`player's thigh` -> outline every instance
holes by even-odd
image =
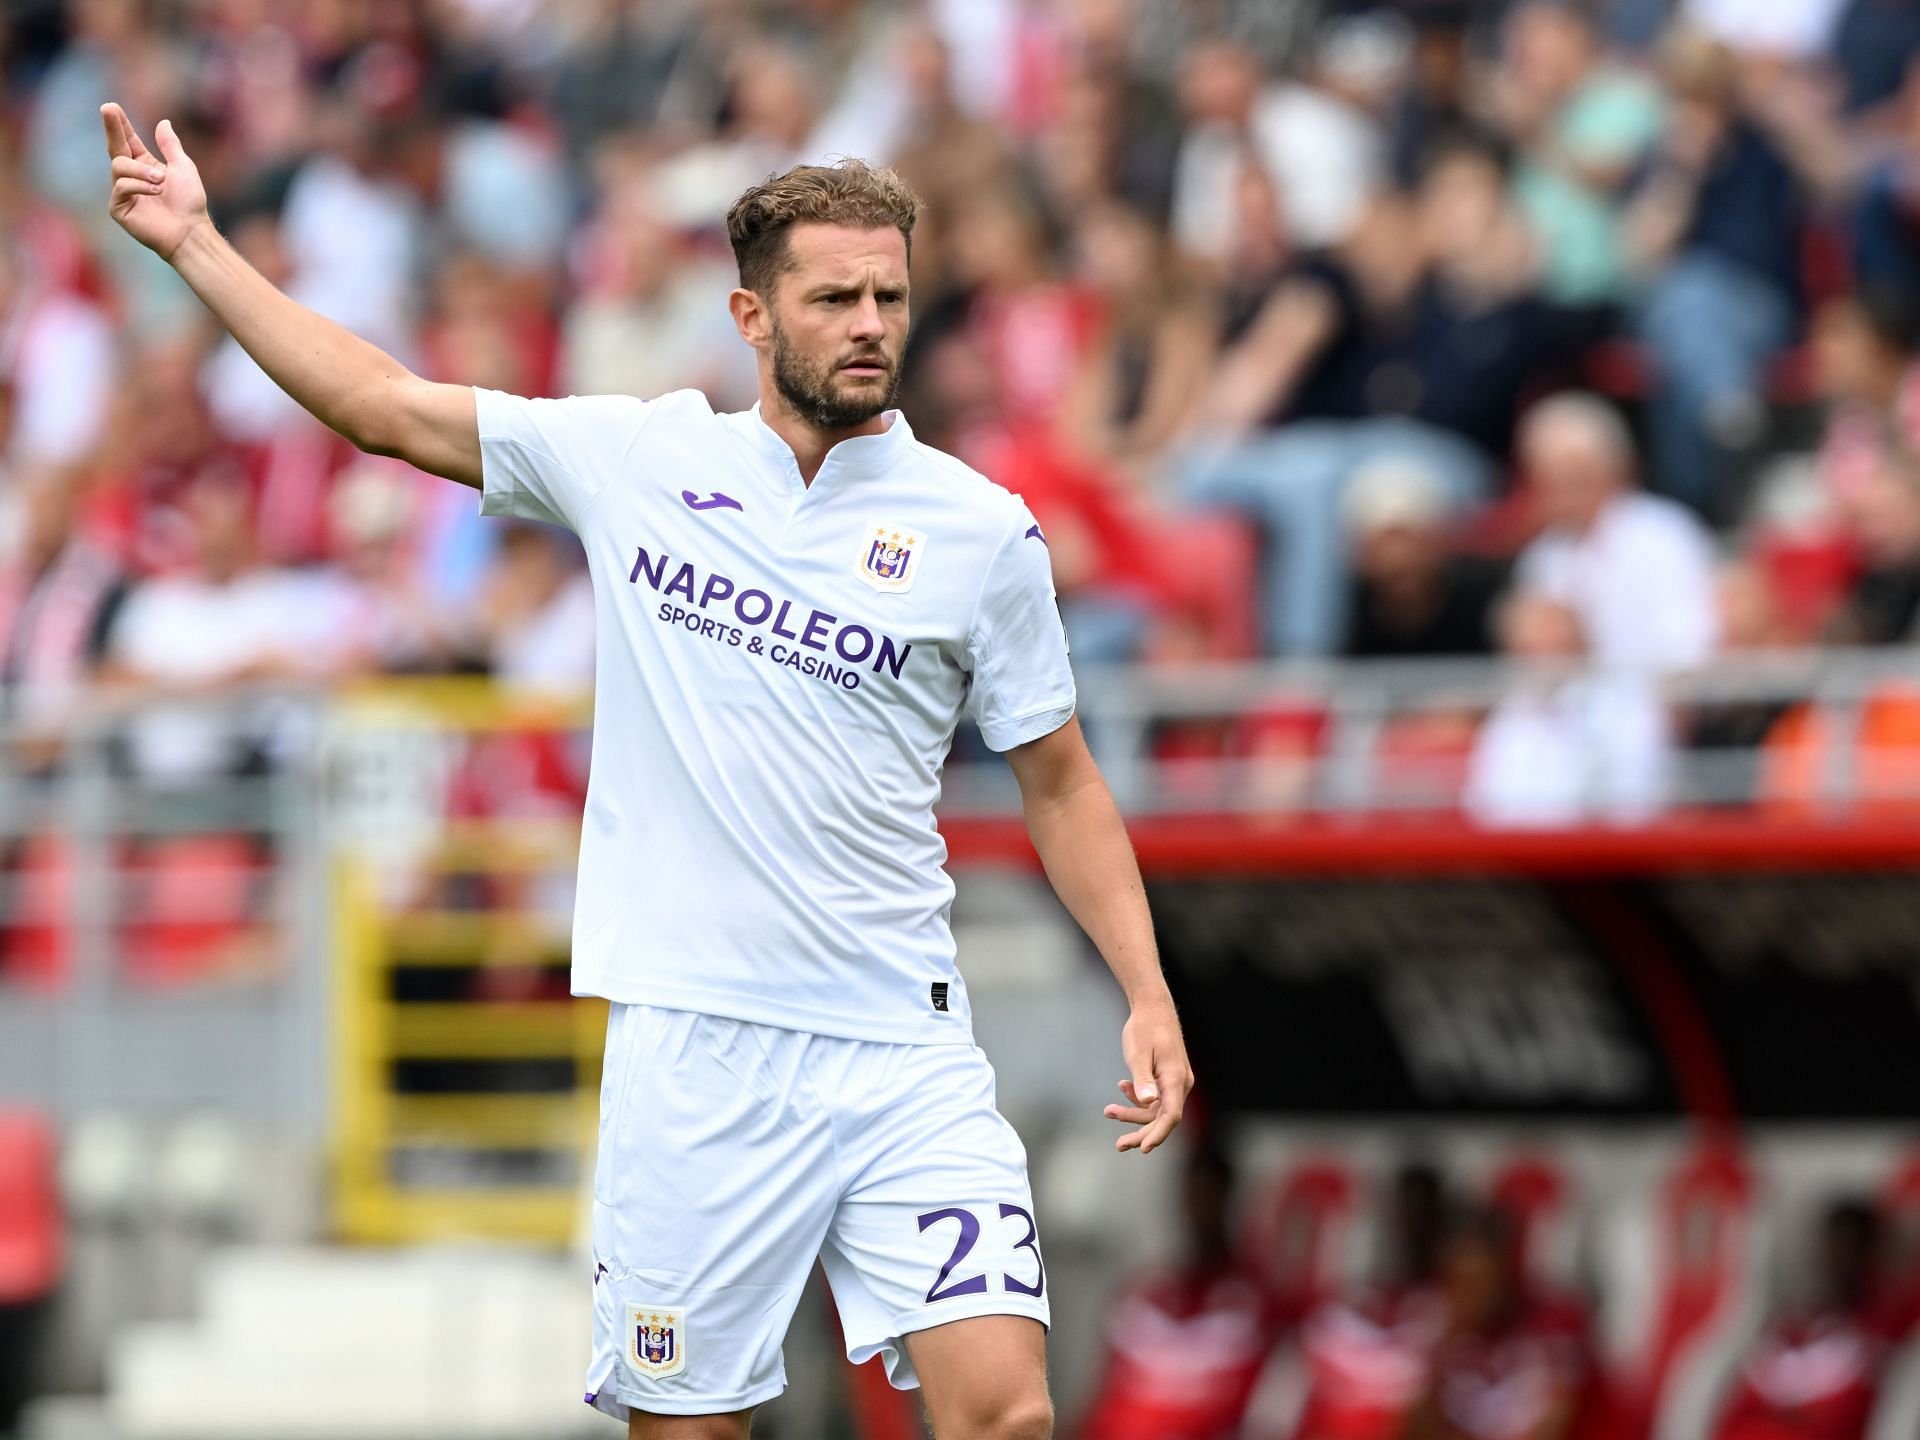
[[[807,1037],[710,1016],[617,1005],[610,1020],[593,1217],[594,1349],[586,1386],[590,1404],[613,1416],[714,1417],[745,1411],[779,1393],[786,1380],[781,1345],[837,1201],[830,1133],[797,1086]]]
[[[748,1440],[753,1411],[749,1409],[722,1415],[696,1416],[659,1415],[632,1411],[628,1423],[628,1440]]]
[[[1049,1318],[1045,1265],[1026,1172],[1025,1148],[994,1105],[992,1070],[975,1047],[893,1047],[914,1054],[876,1057],[890,1066],[876,1074],[846,1076],[847,1085],[877,1098],[864,1106],[859,1134],[842,1152],[851,1178],[830,1226],[821,1257],[842,1319],[849,1358],[856,1364],[880,1355],[895,1386],[911,1387],[916,1368],[905,1337],[979,1316],[1016,1316],[1044,1326]]]
[[[1044,1440],[1052,1434],[1053,1414],[1046,1380],[1045,1327],[1030,1317],[1009,1315],[982,1315],[911,1333],[905,1339],[936,1440]]]

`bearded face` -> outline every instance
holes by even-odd
[[[819,429],[830,431],[856,428],[894,405],[899,386],[900,356],[886,350],[883,338],[864,344],[854,342],[847,350],[824,355],[804,349],[775,315],[772,326],[771,357],[775,387],[797,414]]]
[[[909,321],[906,248],[903,236],[893,228],[872,229],[804,222],[788,231],[783,266],[763,291],[735,292],[744,316],[757,309],[766,327],[757,341],[779,399],[796,417],[823,433],[848,432],[868,424],[895,403]]]

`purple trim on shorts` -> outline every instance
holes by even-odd
[[[597,1400],[597,1392],[587,1392],[584,1397],[584,1403],[590,1406],[595,1405]]]

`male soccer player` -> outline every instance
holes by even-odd
[[[917,439],[892,403],[908,326],[908,256],[918,201],[893,173],[855,161],[789,170],[742,195],[727,219],[741,278],[728,303],[742,339],[758,353],[759,405],[717,416],[699,392],[538,400],[432,382],[274,289],[216,233],[195,166],[164,119],[150,153],[118,105],[103,106],[115,220],[173,266],[269,376],[356,446],[481,489],[481,510],[568,525],[584,542],[597,598],[596,716],[573,939],[574,990],[611,1001],[594,1209],[596,1341],[587,1398],[645,1440],[736,1440],[784,1380],[780,1346],[811,1264],[823,1258],[855,1363],[880,1354],[895,1386],[921,1386],[938,1440],[1027,1440],[1052,1433],[1044,1370],[1047,1284],[1019,1139],[995,1109],[993,1072],[975,1045],[948,921],[952,891],[933,814],[943,760],[963,709],[1013,765],[1031,837],[1055,888],[1128,995],[1118,1150],[1152,1151],[1177,1125],[1191,1079],[1134,858],[1112,799],[1082,741],[1044,536],[1020,500]]]

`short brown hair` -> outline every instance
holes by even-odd
[[[912,233],[920,207],[919,198],[894,170],[846,157],[831,166],[801,165],[769,178],[745,192],[730,208],[726,224],[739,269],[741,287],[764,294],[787,263],[787,233],[795,223],[821,223],[866,229],[893,227],[902,235],[910,258]]]

